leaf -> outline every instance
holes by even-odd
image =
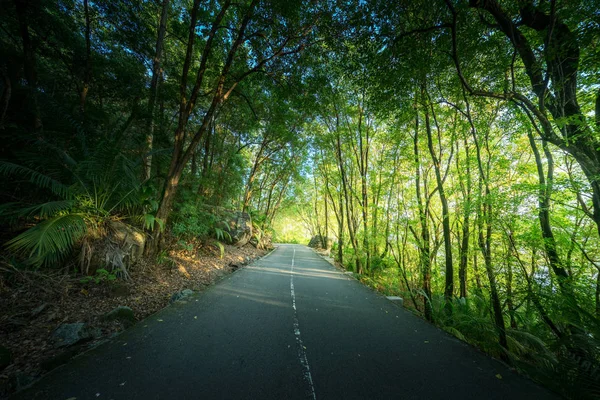
[[[502,375],[500,374],[496,374],[495,377],[500,380],[502,380]]]
[[[216,241],[216,245],[219,247],[220,251],[220,258],[222,259],[224,255],[225,251],[224,245],[218,241]]]
[[[29,257],[29,262],[37,267],[61,261],[72,248],[75,242],[85,234],[87,227],[83,216],[79,214],[68,214],[49,219],[40,223],[17,236],[6,243],[6,247],[12,251],[23,253]]]
[[[21,209],[17,211],[20,215],[29,217],[32,216],[37,216],[41,218],[47,218],[56,215],[58,212],[68,210],[74,206],[75,202],[74,200],[61,200],[57,201],[53,201]]]
[[[46,188],[51,190],[55,194],[64,198],[67,198],[70,193],[69,188],[65,185],[49,176],[27,167],[4,161],[0,161],[0,175],[12,176],[23,179],[27,179],[32,183],[41,188]]]
[[[155,224],[158,224],[159,228],[161,232],[164,230],[164,220],[161,219],[150,213],[147,213],[142,216],[143,227],[146,229],[151,230],[155,229],[154,228]]]

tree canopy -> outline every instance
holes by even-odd
[[[0,19],[0,192],[5,260],[26,268],[59,268],[73,262],[85,242],[103,235],[110,221],[120,220],[147,232],[149,258],[158,255],[167,237],[211,237],[226,241],[218,210],[237,210],[252,217],[254,240],[306,241],[313,236],[332,239],[335,259],[365,282],[386,293],[402,295],[411,309],[454,335],[502,359],[570,398],[599,396],[600,278],[600,2],[593,0],[558,1],[488,0],[382,1],[199,0],[33,1],[3,1]]]

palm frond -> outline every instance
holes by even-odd
[[[514,329],[509,329],[507,332],[507,339],[509,340],[509,344],[513,345],[521,351],[518,355],[526,353],[533,353],[556,362],[556,357],[541,338],[528,332]]]
[[[28,180],[32,183],[41,188],[46,188],[50,190],[55,194],[63,198],[68,198],[70,193],[69,187],[49,176],[27,167],[12,163],[0,160],[0,175],[11,176]]]
[[[67,214],[46,220],[29,229],[7,242],[6,246],[9,250],[21,253],[28,257],[28,262],[37,267],[61,261],[71,250],[75,242],[85,234],[87,227],[83,215],[79,214]]]
[[[75,204],[75,200],[57,200],[35,205],[14,210],[16,216],[21,217],[30,217],[35,216],[39,217],[43,219],[50,218],[58,213],[72,208]]]

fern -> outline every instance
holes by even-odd
[[[70,191],[69,187],[49,176],[27,167],[4,161],[0,161],[0,175],[11,176],[16,176],[20,178],[27,179],[32,183],[41,188],[49,189],[56,195],[66,199],[70,197]]]
[[[25,254],[29,259],[29,263],[37,267],[54,263],[61,261],[72,249],[75,242],[81,238],[86,233],[87,227],[83,214],[68,214],[49,219],[40,223],[17,236],[6,243],[6,247],[10,250]]]
[[[51,201],[44,203],[26,207],[24,207],[19,203],[6,203],[0,207],[0,215],[9,219],[22,218],[30,218],[36,216],[43,219],[51,217],[62,211],[70,210],[76,202],[72,200],[59,200],[57,201]]]
[[[160,232],[164,230],[164,222],[162,219],[158,218],[152,214],[144,214],[142,217],[143,227],[146,229],[150,230],[154,228],[155,223],[159,225]]]
[[[232,238],[229,232],[226,231],[222,229],[214,227],[216,228],[214,228],[216,239],[219,240],[223,240],[227,239],[230,243],[232,242]]]

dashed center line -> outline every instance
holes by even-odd
[[[305,347],[302,340],[297,313],[295,292],[294,285],[294,275],[295,249],[294,249],[291,266],[290,288],[292,301],[292,306],[294,310],[294,314],[293,323],[294,333],[298,349],[298,356],[301,364],[304,370],[304,379],[308,382],[309,386],[310,395],[313,400],[316,400],[316,395],[311,372],[308,361]]]

